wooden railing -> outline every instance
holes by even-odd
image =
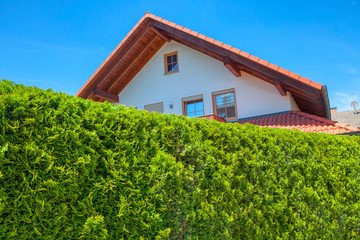
[[[202,119],[203,118],[210,120],[215,120],[221,122],[226,122],[226,120],[214,114],[209,114],[211,115],[206,115],[198,117],[198,118]]]

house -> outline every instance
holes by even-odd
[[[345,111],[341,112],[335,111],[331,112],[332,118],[332,120],[341,122],[346,123],[352,126],[354,126],[360,128],[360,110],[354,109],[356,110]]]
[[[147,12],[101,65],[78,92],[76,96],[101,102],[106,100],[111,102],[162,113],[175,114],[181,114],[192,117],[200,117],[207,116],[229,122],[244,121],[255,117],[262,118],[269,115],[298,112],[321,118],[325,121],[331,118],[326,86],[317,83],[233,47],[151,14]],[[342,128],[346,131],[356,131],[353,129],[348,129]]]

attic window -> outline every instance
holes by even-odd
[[[170,73],[177,72],[179,71],[178,60],[178,51],[170,53],[164,55],[165,73],[166,74]]]

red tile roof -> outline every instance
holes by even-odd
[[[249,123],[254,125],[258,125],[262,127],[279,128],[283,128],[292,130],[297,129],[303,132],[312,132],[332,134],[337,134],[353,132],[360,131],[360,128],[353,127],[347,124],[340,123],[333,121],[314,115],[302,112],[296,111],[289,111],[280,113],[242,119],[238,121],[241,124]]]

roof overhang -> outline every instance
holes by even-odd
[[[110,55],[101,65],[78,92],[76,96],[97,101],[105,101],[118,102],[117,96],[146,64],[166,42],[173,40],[209,56],[223,62],[225,66],[237,77],[241,77],[241,71],[251,74],[275,86],[279,93],[284,96],[287,92],[291,93],[300,110],[308,113],[313,114],[330,119],[329,103],[326,86],[317,83],[247,53],[203,35],[148,13],[147,12]]]
[[[347,135],[356,136],[360,136],[360,131],[354,131],[352,132],[342,133],[336,135]]]

